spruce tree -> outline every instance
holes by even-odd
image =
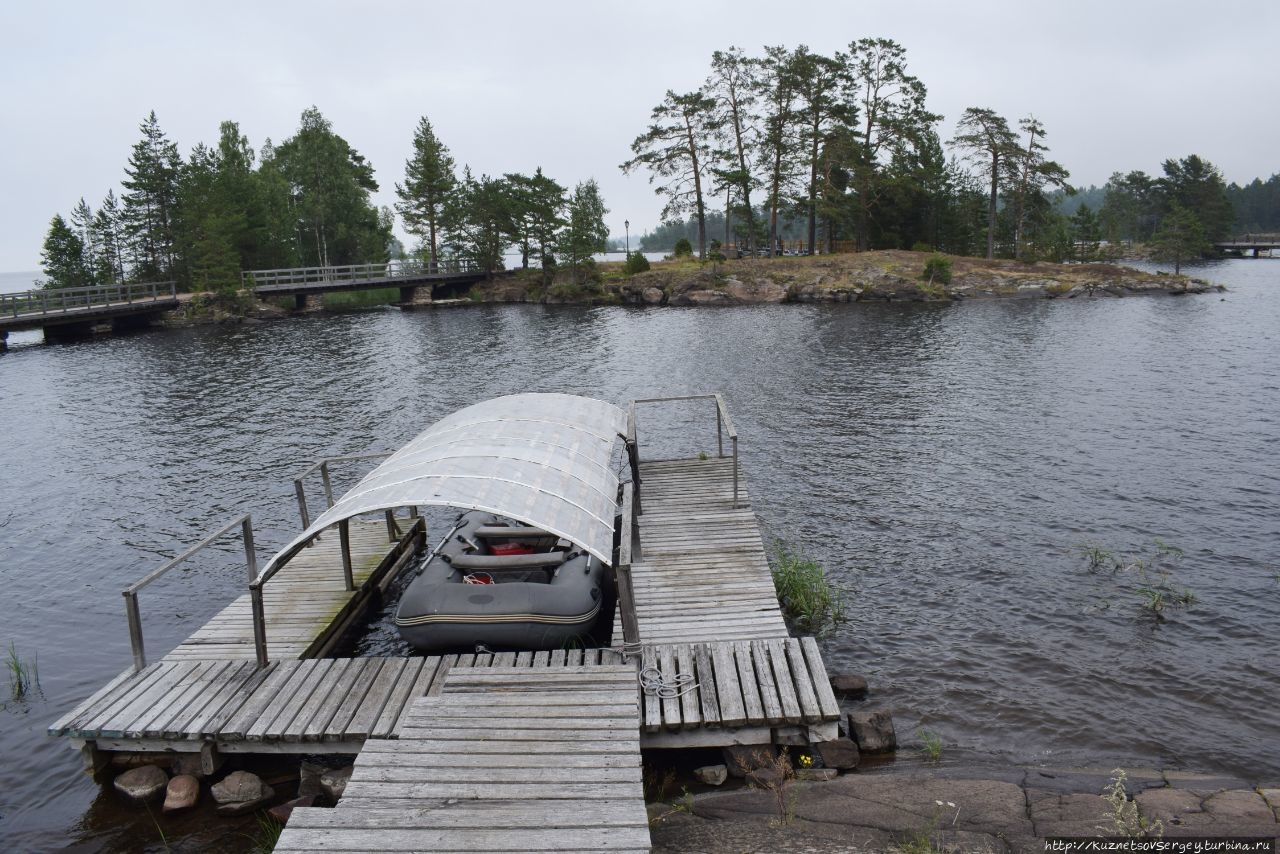
[[[65,288],[80,287],[89,284],[87,271],[84,265],[84,248],[83,241],[60,214],[56,214],[51,220],[41,255],[43,271],[47,278],[44,284],[46,288]]]
[[[142,281],[158,281],[174,278],[175,217],[181,164],[176,145],[168,140],[159,126],[155,112],[151,112],[140,128],[144,139],[134,145],[126,171],[123,200],[123,224],[134,265],[133,278]]]
[[[412,156],[406,163],[406,175],[404,185],[396,184],[395,189],[400,201],[396,206],[409,232],[423,239],[430,271],[436,272],[439,255],[439,240],[442,223],[441,216],[448,196],[458,188],[454,161],[447,148],[436,136],[428,119],[423,115],[415,131]]]

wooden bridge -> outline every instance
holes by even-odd
[[[435,298],[455,296],[467,287],[485,278],[488,273],[478,265],[467,260],[444,260],[431,265],[422,262],[398,261],[376,264],[246,271],[241,274],[243,289],[252,290],[259,298],[293,296],[298,309],[317,307],[319,298],[326,293],[376,289],[399,288],[400,304],[406,306],[431,303]]]
[[[43,329],[47,338],[85,335],[95,326],[110,322],[113,329],[135,328],[146,325],[159,313],[178,306],[175,283],[171,282],[69,288],[51,288],[12,294],[0,294],[0,349],[4,348],[9,332],[31,329]]]
[[[836,738],[840,712],[814,639],[790,637],[781,617],[737,453],[739,439],[720,396],[713,395],[633,403],[628,433],[639,455],[635,408],[678,400],[713,407],[719,441],[715,458],[639,462],[640,483],[623,483],[617,534],[618,623],[614,643],[607,648],[522,652],[488,652],[400,658],[330,657],[338,635],[423,549],[426,523],[415,512],[342,522],[268,576],[258,573],[248,516],[235,520],[125,591],[135,664],[48,729],[80,747],[88,769],[102,769],[113,751],[197,754],[211,773],[224,753],[359,754],[351,783],[338,807],[296,810],[277,851],[602,851],[647,851],[648,835],[640,776],[640,749],[812,743]],[[137,593],[201,549],[238,528],[244,537],[250,590],[168,654],[148,664],[143,648]],[[310,523],[302,479],[319,469],[332,506],[327,460],[294,479],[304,529]]]
[[[1228,240],[1214,243],[1215,248],[1227,252],[1236,252],[1256,258],[1265,256],[1272,257],[1275,250],[1280,249],[1280,234],[1248,234],[1235,237]]]

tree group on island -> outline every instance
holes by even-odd
[[[988,107],[968,107],[957,120],[954,136],[945,145],[937,130],[944,118],[926,108],[926,85],[909,72],[905,48],[890,39],[863,38],[828,57],[800,47],[767,46],[755,57],[734,46],[712,54],[708,78],[691,92],[672,91],[652,110],[648,127],[631,143],[632,157],[619,167],[627,174],[644,168],[665,203],[662,226],[641,239],[644,250],[666,249],[678,238],[689,238],[704,259],[712,239],[751,254],[772,254],[785,236],[810,254],[836,249],[922,248],[954,254],[1061,260],[1094,257],[1102,240],[1143,239],[1152,243],[1157,226],[1179,210],[1177,234],[1186,234],[1187,219],[1197,222],[1204,239],[1180,250],[1196,255],[1229,232],[1232,221],[1228,191],[1215,167],[1198,157],[1166,161],[1164,179],[1144,179],[1135,190],[1126,176],[1113,178],[1116,199],[1099,210],[1077,205],[1068,216],[1054,202],[1073,193],[1067,169],[1049,158],[1044,123],[1030,114],[1014,124]],[[1132,191],[1141,191],[1140,211],[1151,230],[1136,236],[1115,227],[1117,212]],[[1263,199],[1271,184],[1251,189],[1253,199]]]
[[[96,212],[81,198],[68,219],[57,213],[51,221],[41,256],[47,286],[58,288],[138,282],[176,282],[180,290],[232,294],[241,287],[241,271],[380,263],[404,253],[393,233],[394,211],[374,206],[370,195],[378,190],[372,165],[313,107],[303,112],[297,133],[277,146],[267,141],[256,154],[236,122],[222,122],[216,147],[197,144],[185,161],[161,129],[153,111],[140,127],[142,137],[130,153],[119,198],[110,189]],[[489,271],[499,269],[508,247],[519,247],[525,268],[537,261],[549,280],[561,255],[577,278],[587,269],[592,255],[605,249],[604,206],[594,179],[579,183],[572,193],[537,169],[532,176],[509,173],[498,179],[473,175],[469,167],[458,177],[452,157],[424,117],[417,128],[404,182],[396,185],[398,210],[408,231],[423,239],[417,254],[434,269],[444,257],[468,259]]]
[[[390,211],[376,209],[368,196],[378,188],[371,166],[314,107],[303,112],[297,133],[277,146],[268,140],[256,154],[234,121],[222,121],[216,147],[198,143],[185,161],[160,127],[154,111],[141,124],[142,139],[131,150],[119,199],[111,189],[95,213],[82,198],[67,221],[59,214],[54,216],[41,254],[48,287],[67,287],[175,280],[181,290],[231,292],[240,286],[240,270],[340,265],[385,259],[392,237]]]
[[[576,281],[589,268],[591,256],[606,249],[608,233],[603,219],[607,213],[594,178],[577,184],[572,192],[536,168],[534,174],[506,173],[501,177],[475,176],[467,165],[459,178],[451,152],[437,137],[428,119],[422,116],[415,132],[412,155],[406,163],[406,181],[396,185],[397,207],[407,230],[422,241],[417,252],[433,271],[442,257],[467,258],[490,272],[502,267],[502,257],[511,246],[521,254],[522,268],[529,269],[531,262],[541,268],[544,285],[550,282],[560,257],[567,263]]]

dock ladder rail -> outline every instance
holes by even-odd
[[[238,526],[241,530],[249,580],[252,585],[258,574],[252,526],[251,515],[247,513],[229,522],[177,557],[122,591],[125,602],[135,672],[140,672],[147,666],[138,597],[139,591],[157,580],[179,564],[189,559]]]
[[[254,626],[254,644],[258,667],[266,667],[269,662],[266,645],[266,624],[263,600],[263,587],[280,567],[276,566],[263,575],[259,574],[251,514],[246,513],[225,524],[179,555],[123,590],[135,673],[145,669],[147,662],[138,595],[141,590],[159,579],[178,565],[190,559],[239,527],[244,547],[248,585]],[[324,458],[313,463],[294,479],[295,492],[304,529],[311,524],[305,491],[305,479],[317,470],[321,473],[326,500],[331,508],[334,502],[330,465],[335,463],[379,459],[390,456],[391,452],[373,452],[361,454]],[[340,549],[346,590],[355,590],[349,520],[339,522]],[[393,543],[405,537],[395,518],[395,510],[389,509],[385,511],[388,540]],[[417,508],[412,506],[409,510],[410,519],[416,524],[419,518]]]
[[[636,462],[640,461],[640,448],[636,424],[636,406],[641,405],[708,400],[715,401],[715,408],[717,435],[717,450],[719,458],[725,458],[724,441],[726,433],[731,443],[731,455],[733,462],[733,509],[740,507],[739,492],[740,472],[738,446],[738,435],[721,394],[720,393],[632,400],[629,410],[628,428],[629,432],[628,441],[633,445]]]

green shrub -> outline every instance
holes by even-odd
[[[680,238],[675,242],[673,253],[676,258],[688,257],[692,256],[693,250],[691,242],[686,238]]]
[[[650,263],[640,251],[628,254],[623,269],[624,273],[628,275],[634,275],[641,272],[645,272],[650,270]]]
[[[952,267],[950,259],[940,254],[934,254],[927,259],[921,278],[931,283],[938,283],[943,285],[950,284],[952,277]]]

